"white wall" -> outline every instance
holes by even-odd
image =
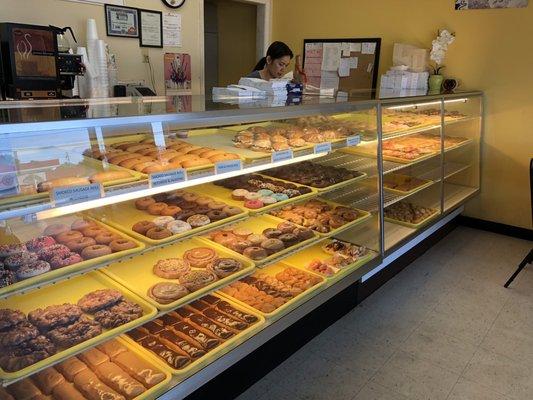
[[[175,11],[182,15],[182,48],[140,48],[138,39],[106,37],[104,7],[100,5],[75,2],[64,0],[0,0],[0,22],[16,22],[40,25],[71,26],[80,44],[85,43],[86,33],[86,18],[94,18],[97,22],[99,37],[107,42],[116,55],[119,69],[119,79],[126,80],[136,80],[143,79],[149,82],[148,64],[142,63],[142,54],[149,54],[152,63],[157,93],[164,96],[163,53],[168,52],[187,53],[191,55],[192,71],[192,88],[193,94],[203,94],[203,0],[187,0],[184,5]],[[174,11],[165,7],[161,0],[125,0],[126,6],[163,11]]]

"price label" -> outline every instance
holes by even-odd
[[[215,164],[215,168],[216,174],[221,174],[229,172],[241,170],[242,168],[242,161],[238,159],[234,159],[236,160],[228,160],[219,162]]]
[[[329,152],[333,149],[332,148],[331,142],[322,142],[324,143],[319,143],[314,146],[314,151],[315,155],[317,153]]]
[[[360,135],[357,135],[353,136],[347,137],[346,142],[346,146],[348,147],[357,146],[361,141]]]
[[[183,181],[187,180],[187,176],[184,168],[179,169],[150,174],[149,177],[150,187],[156,187],[163,186],[175,183],[183,182]]]
[[[163,129],[162,124],[161,122],[153,122],[152,124],[151,122],[155,146],[160,147],[165,147],[165,141]]]
[[[61,206],[83,202],[96,199],[103,197],[103,186],[99,183],[94,183],[94,184],[75,186],[53,188],[50,195],[52,203],[56,206]]]
[[[290,149],[286,150],[274,152],[273,151],[271,158],[272,163],[279,162],[292,159],[293,157],[293,151]]]

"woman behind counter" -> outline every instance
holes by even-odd
[[[289,47],[284,43],[279,41],[274,41],[268,48],[266,56],[259,61],[252,72],[246,77],[251,78],[259,78],[268,81],[272,79],[277,79],[281,78],[285,75],[285,71],[293,57],[293,53]]]

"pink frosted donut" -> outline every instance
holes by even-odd
[[[27,249],[31,252],[37,252],[42,249],[56,244],[56,243],[55,239],[50,236],[42,236],[33,239],[27,242],[26,245]]]
[[[58,244],[39,250],[37,254],[41,260],[50,261],[53,257],[57,257],[64,258],[72,251],[66,246],[61,244]]]
[[[50,261],[50,265],[52,269],[57,269],[65,267],[73,264],[78,263],[83,261],[82,257],[78,254],[73,252],[69,252],[65,257],[56,256],[52,257]]]

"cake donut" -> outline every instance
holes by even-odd
[[[65,244],[70,241],[79,239],[83,238],[83,234],[80,232],[76,230],[70,230],[65,232],[64,232],[57,235],[56,238],[57,242],[61,244]]]
[[[93,226],[97,226],[97,223],[93,221],[82,219],[76,219],[71,225],[71,229],[74,230],[80,231],[89,227]]]
[[[173,235],[171,231],[165,228],[156,226],[156,227],[152,228],[147,231],[145,235],[149,238],[156,240],[159,240],[164,239]]]
[[[135,202],[135,207],[140,210],[147,210],[148,207],[157,202],[151,197],[144,197],[146,198],[137,199]]]
[[[188,294],[188,289],[183,285],[171,282],[160,282],[151,287],[148,291],[148,296],[155,300],[157,302],[161,304],[168,304],[173,302],[183,297]]]
[[[148,221],[144,220],[146,221],[140,221],[134,224],[132,228],[133,231],[143,235],[145,235],[147,231],[157,226],[154,222]]]
[[[73,240],[68,242],[65,244],[71,251],[81,253],[81,251],[85,248],[89,246],[96,245],[96,240],[93,238],[87,237],[83,237],[83,236],[79,239]]]
[[[112,252],[118,252],[127,250],[135,248],[137,245],[131,240],[130,240],[123,238],[118,238],[109,243],[109,247],[110,247]]]
[[[88,259],[92,259],[110,254],[113,252],[109,246],[96,244],[96,245],[89,246],[83,249],[81,253],[82,258],[86,260]]]
[[[108,245],[115,240],[122,238],[118,235],[114,233],[110,232],[105,232],[100,234],[95,237],[94,238],[97,244],[101,244]]]

